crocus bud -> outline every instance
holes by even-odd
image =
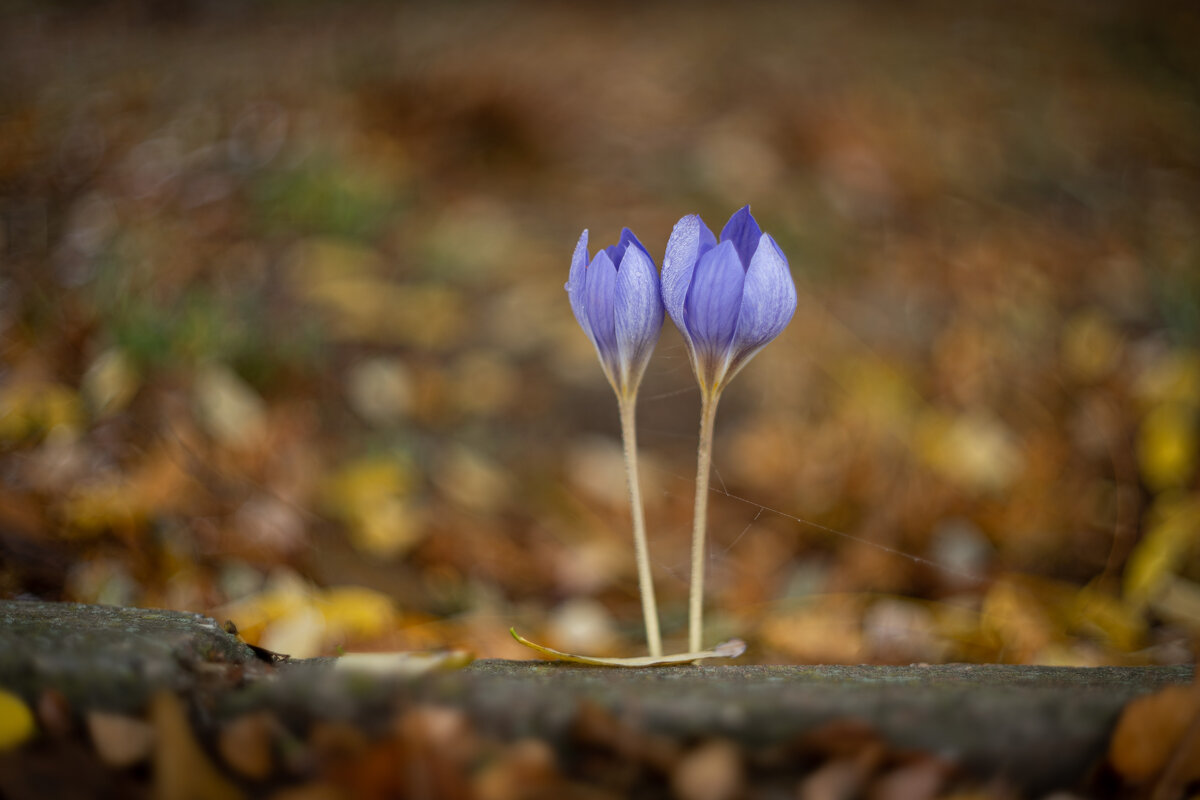
[[[697,214],[686,216],[675,225],[667,246],[662,273],[662,293],[665,307],[685,340],[696,376],[704,392],[719,392],[754,355],[784,329],[796,311],[797,295],[786,258],[772,237],[762,232],[746,206],[735,213],[722,230],[719,242]]]
[[[660,334],[664,316],[659,277],[653,261],[644,247],[629,228],[624,228],[617,244],[600,250],[589,264],[587,247],[588,231],[584,230],[574,251],[566,288],[575,317],[596,348],[603,370],[619,396],[629,398],[635,394]]]

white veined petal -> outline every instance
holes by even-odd
[[[661,281],[663,302],[666,310],[689,344],[691,340],[686,327],[685,312],[685,302],[696,266],[701,256],[716,244],[716,238],[699,217],[693,214],[684,217],[677,222],[668,241],[664,258]]]
[[[572,259],[568,279],[565,286],[573,312],[578,322],[587,334],[591,337],[591,329],[585,309],[585,287],[588,258],[587,246],[588,242],[588,230],[584,229],[578,241]]]
[[[741,366],[760,349],[780,334],[791,320],[797,306],[797,293],[786,257],[769,234],[762,234],[745,276],[741,307],[733,340],[732,355],[735,370]]]
[[[659,279],[654,264],[641,248],[631,245],[626,251],[621,264],[617,271],[615,309],[615,332],[622,373],[628,390],[636,388],[660,334],[664,318]]]

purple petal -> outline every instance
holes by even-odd
[[[572,258],[568,280],[564,287],[567,291],[573,312],[577,320],[586,333],[591,337],[591,329],[586,313],[584,291],[588,258],[587,248],[588,236],[588,230],[584,229],[578,241]]]
[[[624,248],[619,242],[618,244],[610,245],[602,249],[602,250],[608,257],[613,264],[619,264],[623,256]]]
[[[666,310],[685,338],[690,338],[685,322],[684,306],[695,268],[701,256],[716,245],[716,238],[699,217],[693,214],[683,217],[674,227],[666,248],[662,271],[662,297]]]
[[[746,273],[740,313],[734,338],[735,359],[742,365],[761,348],[781,333],[793,317],[797,303],[796,288],[785,256],[769,234],[762,234]]]
[[[706,372],[719,362],[723,362],[733,339],[741,305],[745,272],[733,243],[725,241],[705,253],[696,266],[685,301],[685,317],[687,333],[695,349],[698,373],[703,368]]]
[[[617,273],[615,266],[605,251],[601,251],[596,256],[586,270],[586,280],[584,292],[585,313],[588,320],[590,334],[606,369],[614,369],[618,357],[615,327],[615,288]]]
[[[626,388],[636,388],[660,334],[664,318],[658,274],[652,261],[640,247],[628,247],[617,271],[615,309],[615,331],[619,356]]]
[[[748,266],[758,246],[762,231],[751,214],[749,204],[735,212],[722,230],[720,236],[720,241],[732,241],[741,259],[743,266]]]
[[[624,248],[632,244],[641,250],[653,264],[653,260],[648,251],[632,231],[628,228],[623,228],[619,242],[619,245],[622,246],[622,252],[624,252]],[[615,261],[614,263],[620,264],[620,261]]]
[[[634,245],[642,251],[649,258],[650,254],[628,227],[622,229],[621,235],[617,244],[609,246],[604,249],[613,263],[619,266],[629,245]]]

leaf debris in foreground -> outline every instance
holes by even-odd
[[[335,663],[335,669],[345,672],[369,673],[381,677],[413,677],[439,670],[454,670],[466,667],[474,660],[474,654],[460,649],[440,652],[395,652],[373,653],[350,653],[339,657]]]

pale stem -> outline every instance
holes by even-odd
[[[636,397],[618,397],[628,489],[630,495],[634,542],[641,600],[650,656],[662,656],[662,646],[657,607],[651,573],[643,508],[638,474],[635,417]]]
[[[703,623],[706,522],[714,422],[720,394],[718,389],[702,389],[701,395],[702,399],[693,523],[692,558],[689,603],[689,652],[697,652],[701,650],[702,631]]]

